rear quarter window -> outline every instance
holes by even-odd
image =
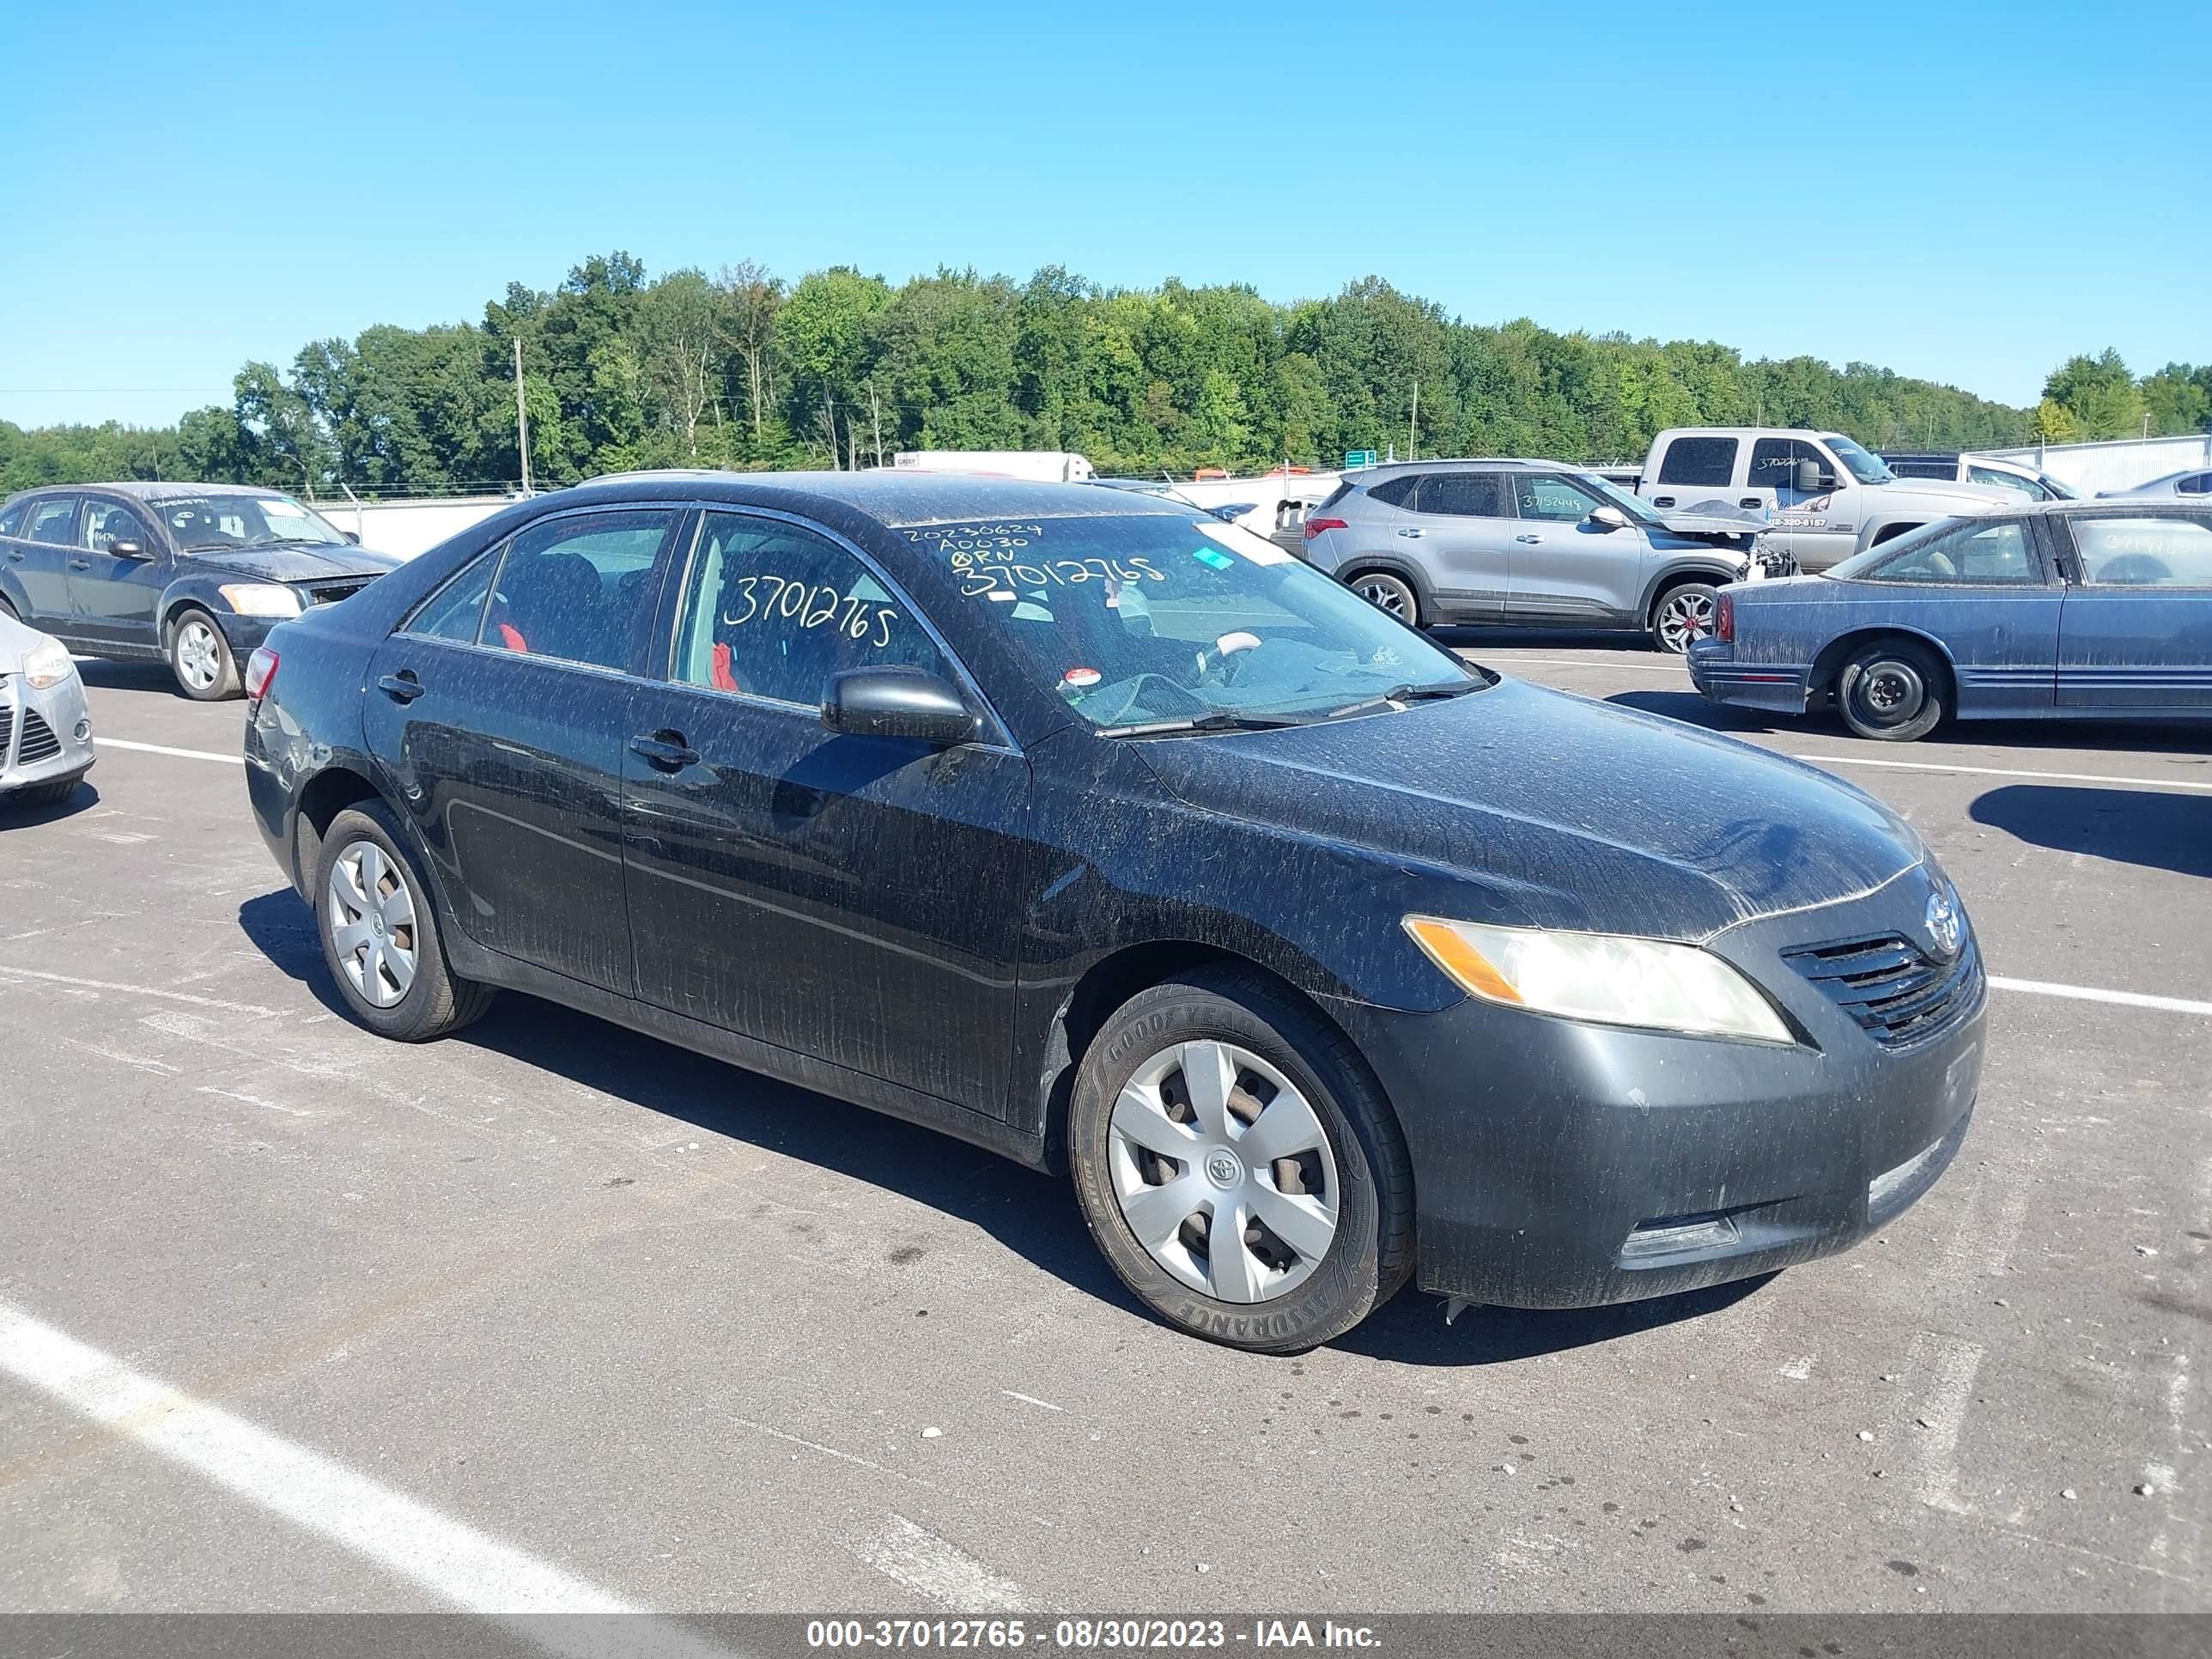
[[[1662,459],[1658,481],[1662,484],[1726,487],[1733,477],[1739,441],[1732,436],[1689,436],[1674,439]]]
[[[1415,495],[1421,480],[1419,475],[1409,475],[1383,481],[1370,488],[1366,492],[1370,498],[1395,507],[1413,511]]]

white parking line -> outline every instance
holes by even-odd
[[[1792,754],[1791,757],[1818,765],[1861,765],[1935,772],[2063,781],[2116,784],[2155,789],[2212,791],[2212,780],[2163,779],[2112,775],[2094,775],[2006,769],[1954,763],[1905,761],[1872,757],[1814,754]]]
[[[109,748],[240,765],[244,764],[243,755],[198,750],[97,736],[94,740],[95,753],[100,749]]]
[[[0,1301],[0,1370],[44,1393],[118,1436],[179,1463],[252,1504],[337,1544],[467,1611],[506,1620],[533,1620],[518,1628],[531,1641],[556,1651],[605,1654],[606,1633],[569,1621],[544,1621],[547,1613],[640,1613],[635,1606],[318,1454],[185,1394]],[[640,1651],[702,1656],[720,1651],[658,1621],[637,1632]]]
[[[2212,1017],[2212,1001],[2201,1000],[1990,975],[1989,983],[1994,988],[2027,994]]]
[[[1037,1609],[1039,1603],[1024,1587],[994,1572],[973,1557],[903,1516],[887,1512],[887,1524],[878,1534],[854,1546],[855,1553],[872,1567],[894,1581],[959,1612],[1020,1612]]]
[[[168,990],[85,978],[0,963],[0,978],[15,977],[46,981],[75,988],[120,993],[258,1016],[283,1017],[286,1011]]]

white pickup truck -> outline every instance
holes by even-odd
[[[1897,477],[1881,459],[1842,434],[1797,428],[1705,428],[1668,429],[1657,434],[1634,489],[1662,512],[1684,512],[1716,501],[1729,508],[1763,509],[1768,514],[1767,544],[1788,552],[1807,573],[1823,570],[1863,549],[1929,522],[2019,499],[1997,487]]]

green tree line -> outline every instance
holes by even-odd
[[[2138,380],[2113,350],[2063,363],[2035,409],[2014,408],[1862,362],[1838,368],[1809,356],[1750,360],[1723,344],[1556,332],[1527,320],[1474,325],[1370,276],[1327,299],[1278,305],[1246,285],[1104,289],[1052,266],[1023,282],[948,269],[895,286],[849,267],[816,271],[791,284],[752,263],[648,277],[641,262],[621,252],[587,258],[551,292],[514,283],[472,324],[376,328],[307,344],[287,368],[251,362],[237,373],[231,403],[189,411],[173,428],[0,426],[0,487],[117,477],[189,477],[265,483],[317,496],[483,490],[520,482],[514,367],[519,341],[533,482],[553,486],[621,469],[674,465],[760,469],[878,465],[901,448],[1033,448],[1082,452],[1103,472],[1148,476],[1331,463],[1352,448],[1424,455],[1528,454],[1591,463],[1641,459],[1656,431],[1674,424],[1749,423],[1840,428],[1871,446],[1955,448],[2212,428],[2212,368],[2176,364]]]

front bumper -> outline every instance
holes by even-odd
[[[264,642],[273,629],[290,617],[243,616],[225,608],[210,611],[222,633],[234,657],[242,672],[246,658]]]
[[[1795,715],[1805,714],[1808,701],[1809,665],[1765,663],[1737,663],[1732,643],[1708,638],[1692,641],[1686,655],[1690,678],[1699,694],[1710,702]]]
[[[1348,1002],[1331,1008],[1367,1056],[1397,1111],[1414,1164],[1419,1283],[1425,1289],[1491,1304],[1543,1308],[1593,1306],[1682,1291],[1771,1272],[1848,1248],[1897,1215],[1935,1183],[1962,1144],[1979,1085],[1987,996],[1978,963],[1960,959],[1972,984],[1939,1029],[1887,1048],[1782,957],[1782,951],[1881,933],[1910,935],[1929,881],[1917,868],[1869,898],[1740,926],[1708,944],[1767,990],[1805,1038],[1794,1047],[1703,1039],[1578,1024],[1470,999],[1437,1013],[1402,1013]]]
[[[35,690],[20,675],[0,675],[0,793],[82,775],[95,763],[90,716],[82,682],[74,672],[58,684]]]

